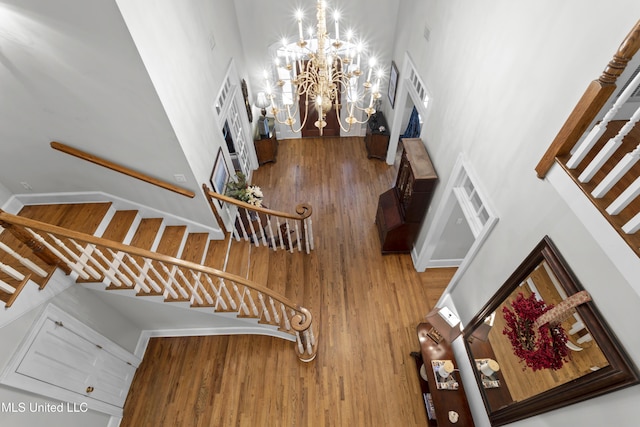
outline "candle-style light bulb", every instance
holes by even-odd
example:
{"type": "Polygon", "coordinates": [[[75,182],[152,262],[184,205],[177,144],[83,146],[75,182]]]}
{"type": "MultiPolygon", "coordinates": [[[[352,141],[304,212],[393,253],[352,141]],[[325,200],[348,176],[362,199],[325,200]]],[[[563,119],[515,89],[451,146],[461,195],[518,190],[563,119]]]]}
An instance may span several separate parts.
{"type": "Polygon", "coordinates": [[[335,38],[337,42],[339,39],[339,22],[340,14],[338,10],[335,10],[333,15],[335,22],[335,38]]]}
{"type": "Polygon", "coordinates": [[[376,59],[373,57],[369,59],[369,69],[367,79],[367,80],[365,81],[370,82],[373,68],[375,67],[376,63],[376,59]]]}
{"type": "Polygon", "coordinates": [[[299,35],[299,37],[301,41],[304,40],[303,31],[303,26],[302,21],[303,17],[303,13],[301,10],[297,10],[296,13],[296,17],[298,25],[299,35]]]}

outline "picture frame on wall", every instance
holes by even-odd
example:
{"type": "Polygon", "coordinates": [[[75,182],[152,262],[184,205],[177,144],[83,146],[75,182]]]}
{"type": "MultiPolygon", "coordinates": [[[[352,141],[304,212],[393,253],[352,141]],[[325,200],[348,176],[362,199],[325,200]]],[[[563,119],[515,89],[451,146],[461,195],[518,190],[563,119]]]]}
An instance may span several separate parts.
{"type": "Polygon", "coordinates": [[[391,107],[394,108],[395,101],[397,89],[398,78],[399,76],[397,67],[394,61],[391,62],[389,81],[388,88],[388,96],[391,107]]]}
{"type": "MultiPolygon", "coordinates": [[[[225,189],[229,179],[230,175],[226,162],[224,160],[224,156],[221,148],[219,148],[214,165],[210,179],[213,191],[219,194],[224,194],[225,189]]],[[[222,201],[218,200],[219,207],[222,207],[223,203],[222,201]]]]}
{"type": "Polygon", "coordinates": [[[242,79],[241,84],[241,90],[242,92],[248,119],[250,123],[253,121],[253,116],[251,102],[250,104],[247,85],[245,79],[242,79]]]}

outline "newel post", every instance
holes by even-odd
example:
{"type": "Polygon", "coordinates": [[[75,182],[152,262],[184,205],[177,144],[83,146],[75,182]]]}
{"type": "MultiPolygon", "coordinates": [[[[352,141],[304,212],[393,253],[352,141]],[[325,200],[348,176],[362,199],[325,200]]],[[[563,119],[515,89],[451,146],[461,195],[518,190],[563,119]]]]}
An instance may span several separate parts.
{"type": "Polygon", "coordinates": [[[599,112],[605,105],[616,88],[616,81],[625,69],[628,63],[640,48],[640,19],[621,44],[613,57],[597,80],[592,81],[551,144],[539,162],[535,169],[539,178],[544,178],[552,166],[556,157],[568,154],[582,136],[599,112]]]}
{"type": "Polygon", "coordinates": [[[309,310],[300,306],[295,314],[291,319],[292,328],[296,331],[296,352],[299,359],[303,362],[310,362],[314,360],[317,354],[318,344],[317,337],[313,330],[312,316],[309,310]]]}

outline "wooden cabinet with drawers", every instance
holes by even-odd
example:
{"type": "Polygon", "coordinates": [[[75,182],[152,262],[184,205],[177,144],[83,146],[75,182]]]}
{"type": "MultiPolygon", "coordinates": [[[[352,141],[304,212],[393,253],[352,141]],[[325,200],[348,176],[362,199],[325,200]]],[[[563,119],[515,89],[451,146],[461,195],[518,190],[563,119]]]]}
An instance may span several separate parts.
{"type": "Polygon", "coordinates": [[[403,150],[398,171],[395,187],[380,195],[376,216],[376,223],[380,237],[383,254],[394,253],[406,253],[410,252],[420,227],[422,221],[428,209],[434,188],[437,181],[437,176],[422,140],[417,138],[402,139],[403,150]]]}

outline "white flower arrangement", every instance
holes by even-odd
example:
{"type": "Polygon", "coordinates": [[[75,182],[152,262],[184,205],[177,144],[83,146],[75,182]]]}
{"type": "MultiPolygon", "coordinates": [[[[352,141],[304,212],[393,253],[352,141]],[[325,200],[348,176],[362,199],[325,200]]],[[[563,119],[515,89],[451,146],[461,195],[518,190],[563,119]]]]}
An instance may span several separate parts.
{"type": "Polygon", "coordinates": [[[239,171],[236,175],[236,180],[228,182],[225,194],[229,196],[254,206],[258,207],[262,207],[263,192],[259,186],[248,184],[246,180],[246,176],[239,171]]]}

